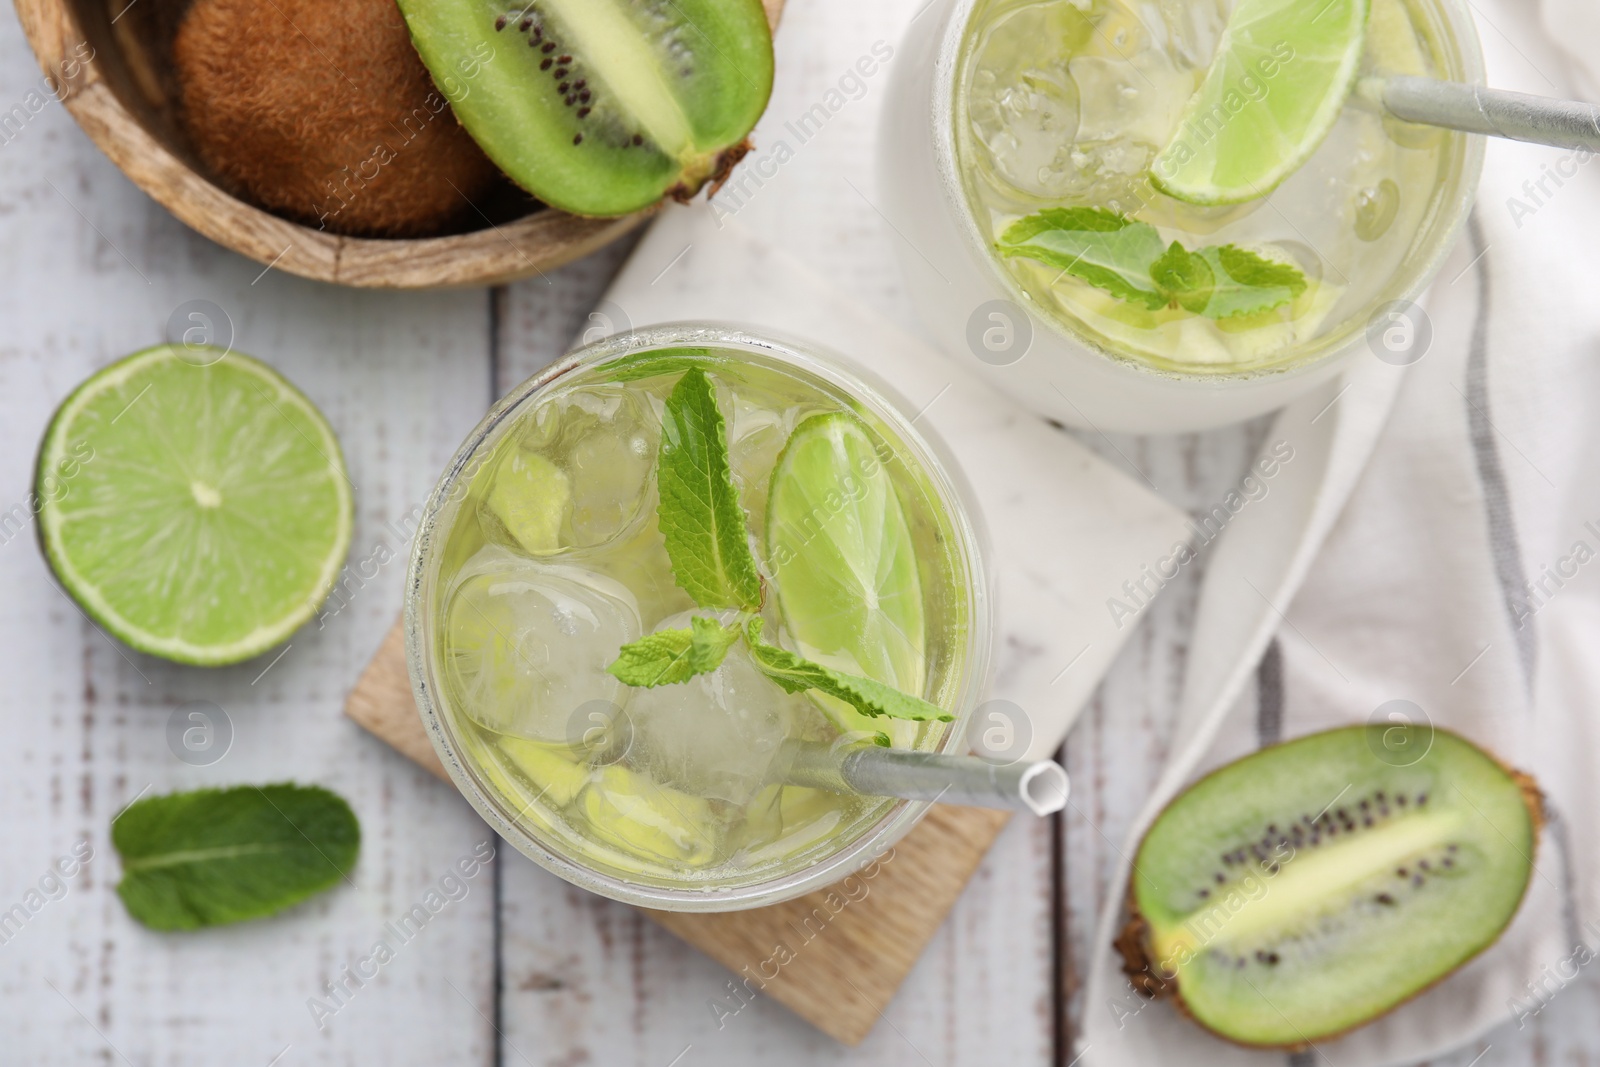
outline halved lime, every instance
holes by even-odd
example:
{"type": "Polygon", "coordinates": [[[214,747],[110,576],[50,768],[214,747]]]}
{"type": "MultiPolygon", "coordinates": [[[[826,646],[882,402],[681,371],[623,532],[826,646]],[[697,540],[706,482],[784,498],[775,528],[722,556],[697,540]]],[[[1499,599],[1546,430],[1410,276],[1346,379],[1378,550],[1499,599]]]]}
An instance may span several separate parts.
{"type": "MultiPolygon", "coordinates": [[[[785,628],[798,653],[833,668],[872,679],[921,697],[926,676],[925,617],[915,549],[907,518],[875,440],[856,417],[838,412],[809,417],[794,430],[774,469],[767,508],[766,551],[785,628]]],[[[879,731],[883,725],[829,699],[823,707],[841,729],[879,731]]]]}
{"type": "Polygon", "coordinates": [[[1205,79],[1186,106],[1174,136],[1150,165],[1151,180],[1158,188],[1177,199],[1196,204],[1235,204],[1265,195],[1303,164],[1323,141],[1344,106],[1362,59],[1370,0],[1239,0],[1231,15],[1205,79]]]}
{"type": "Polygon", "coordinates": [[[136,650],[197,665],[224,665],[248,659],[280,643],[315,614],[332,589],[349,549],[353,516],[351,492],[337,438],[311,402],[272,368],[237,352],[163,345],[137,352],[93,375],[65,400],[46,432],[38,462],[39,534],[47,560],[65,589],[93,619],[136,650]]]}

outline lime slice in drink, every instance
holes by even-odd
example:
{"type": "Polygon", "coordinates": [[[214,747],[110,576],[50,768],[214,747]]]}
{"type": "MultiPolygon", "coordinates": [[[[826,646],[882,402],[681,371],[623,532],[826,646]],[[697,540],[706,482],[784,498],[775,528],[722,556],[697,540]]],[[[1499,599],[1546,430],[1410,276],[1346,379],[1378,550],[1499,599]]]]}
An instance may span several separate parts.
{"type": "Polygon", "coordinates": [[[133,354],[95,374],[70,395],[53,418],[42,444],[38,467],[39,533],[44,552],[59,581],[87,614],[132,648],[179,662],[222,666],[248,659],[280,643],[315,614],[334,586],[350,545],[353,512],[350,486],[335,434],[311,402],[271,367],[238,353],[194,347],[158,346],[133,354]]]}
{"type": "MultiPolygon", "coordinates": [[[[781,615],[796,652],[825,665],[875,680],[912,695],[922,695],[926,672],[924,607],[914,544],[903,507],[873,438],[858,420],[843,412],[810,416],[794,430],[774,469],[767,508],[766,553],[776,584],[781,615]]],[[[840,729],[875,732],[903,724],[871,719],[828,697],[818,701],[840,729]]],[[[892,735],[897,744],[904,740],[897,729],[892,735]]]]}
{"type": "MultiPolygon", "coordinates": [[[[549,746],[509,736],[497,737],[498,747],[538,790],[531,802],[542,801],[552,808],[561,808],[572,802],[590,779],[589,769],[563,757],[549,746]]],[[[508,798],[515,799],[518,794],[508,790],[508,798]]]]}
{"type": "Polygon", "coordinates": [[[562,528],[572,504],[572,492],[568,476],[546,457],[514,448],[501,464],[488,497],[488,506],[514,540],[531,555],[548,554],[559,550],[562,528]]]}
{"type": "Polygon", "coordinates": [[[580,803],[590,828],[600,840],[634,857],[691,868],[704,866],[716,855],[712,837],[717,828],[709,801],[657,783],[647,776],[617,764],[602,768],[582,792],[580,803]]]}
{"type": "Polygon", "coordinates": [[[1264,196],[1303,164],[1323,141],[1344,106],[1362,57],[1370,0],[1238,0],[1205,79],[1186,106],[1173,137],[1150,165],[1151,182],[1172,197],[1195,204],[1233,204],[1264,196]]]}

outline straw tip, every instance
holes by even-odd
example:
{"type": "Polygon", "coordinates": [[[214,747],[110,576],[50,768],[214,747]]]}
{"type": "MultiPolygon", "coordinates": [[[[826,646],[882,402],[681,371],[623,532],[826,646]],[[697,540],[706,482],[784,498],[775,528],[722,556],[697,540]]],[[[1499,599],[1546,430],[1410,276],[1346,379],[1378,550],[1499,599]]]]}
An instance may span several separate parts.
{"type": "Polygon", "coordinates": [[[1019,789],[1022,800],[1035,814],[1041,817],[1059,812],[1065,808],[1070,790],[1070,782],[1067,774],[1061,766],[1053,761],[1046,760],[1033,765],[1026,770],[1019,781],[1019,789]]]}

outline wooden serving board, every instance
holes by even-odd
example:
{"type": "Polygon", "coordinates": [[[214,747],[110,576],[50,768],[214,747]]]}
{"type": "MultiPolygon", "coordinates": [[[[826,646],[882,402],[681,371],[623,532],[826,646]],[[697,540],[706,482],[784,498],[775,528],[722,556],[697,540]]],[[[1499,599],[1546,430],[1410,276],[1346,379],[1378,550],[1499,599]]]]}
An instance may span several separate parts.
{"type": "MultiPolygon", "coordinates": [[[[646,911],[653,920],[730,969],[748,990],[772,997],[835,1039],[853,1045],[866,1037],[954,903],[1010,815],[1003,811],[938,805],[884,858],[836,888],[823,889],[785,903],[745,911],[715,914],[689,914],[646,911]]],[[[346,716],[444,780],[449,780],[430,742],[414,702],[405,659],[403,625],[397,621],[345,701],[346,716]]]]}

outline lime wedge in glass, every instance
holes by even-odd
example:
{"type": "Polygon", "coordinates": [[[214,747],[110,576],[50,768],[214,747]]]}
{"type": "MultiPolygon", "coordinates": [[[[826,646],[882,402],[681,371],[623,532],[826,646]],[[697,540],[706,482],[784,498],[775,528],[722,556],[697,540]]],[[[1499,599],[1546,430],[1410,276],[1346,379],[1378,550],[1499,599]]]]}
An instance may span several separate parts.
{"type": "Polygon", "coordinates": [[[572,492],[568,476],[548,459],[538,454],[515,449],[501,463],[487,501],[490,509],[512,538],[531,555],[549,554],[559,550],[562,530],[572,506],[572,492]]]}
{"type": "Polygon", "coordinates": [[[1362,56],[1370,0],[1239,0],[1231,15],[1205,79],[1186,106],[1173,137],[1152,162],[1149,173],[1155,186],[1174,198],[1196,204],[1234,204],[1266,195],[1308,159],[1332,128],[1352,87],[1362,56]]]}
{"type": "MultiPolygon", "coordinates": [[[[539,791],[531,800],[523,800],[524,805],[543,800],[551,808],[561,808],[572,802],[590,779],[589,769],[562,756],[549,746],[509,736],[502,736],[496,739],[499,748],[539,791]]],[[[508,799],[518,799],[520,791],[506,790],[508,799]]],[[[493,761],[485,761],[486,767],[493,761]]]]}
{"type": "Polygon", "coordinates": [[[657,783],[649,777],[615,763],[600,770],[584,788],[579,802],[593,832],[600,840],[631,856],[693,868],[704,866],[717,852],[710,835],[715,832],[716,820],[708,800],[657,783]]]}
{"type": "MultiPolygon", "coordinates": [[[[923,598],[912,535],[903,508],[872,436],[857,419],[841,412],[809,417],[795,429],[774,467],[767,508],[765,553],[775,581],[782,620],[795,651],[821,664],[884,683],[911,695],[923,695],[926,675],[925,624],[923,598]]],[[[820,696],[819,702],[837,726],[846,731],[888,732],[897,745],[914,735],[916,724],[868,718],[836,700],[820,696]]]]}
{"type": "Polygon", "coordinates": [[[280,643],[315,614],[334,586],[351,542],[352,494],[337,438],[311,402],[272,368],[242,354],[192,346],[158,346],[133,354],[93,375],[63,402],[45,434],[38,465],[39,534],[47,560],[66,591],[106,630],[139,651],[193,665],[223,665],[246,660],[280,643]]]}

